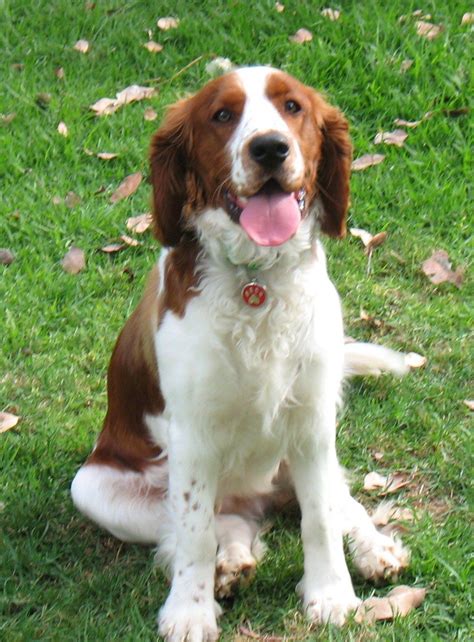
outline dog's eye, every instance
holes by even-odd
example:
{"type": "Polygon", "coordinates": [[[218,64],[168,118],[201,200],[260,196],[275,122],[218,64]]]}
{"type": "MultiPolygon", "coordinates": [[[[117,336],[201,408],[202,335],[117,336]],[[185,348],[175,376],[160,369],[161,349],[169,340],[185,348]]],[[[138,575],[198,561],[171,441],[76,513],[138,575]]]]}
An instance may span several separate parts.
{"type": "Polygon", "coordinates": [[[285,111],[292,114],[295,114],[301,111],[301,107],[298,102],[297,102],[293,100],[289,100],[285,102],[285,111]]]}
{"type": "Polygon", "coordinates": [[[221,123],[225,123],[229,122],[232,118],[233,115],[231,111],[227,109],[223,108],[224,109],[219,109],[213,116],[213,120],[221,123]]]}

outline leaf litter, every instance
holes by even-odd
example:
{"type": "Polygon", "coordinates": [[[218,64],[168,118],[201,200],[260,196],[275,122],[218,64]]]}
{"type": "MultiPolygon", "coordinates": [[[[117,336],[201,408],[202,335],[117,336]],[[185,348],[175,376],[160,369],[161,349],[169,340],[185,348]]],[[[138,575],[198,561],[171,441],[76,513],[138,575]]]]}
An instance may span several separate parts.
{"type": "Polygon", "coordinates": [[[115,203],[123,199],[128,197],[134,193],[138,188],[142,180],[142,176],[141,172],[136,172],[129,175],[124,179],[113,193],[110,199],[110,203],[115,203]]]}
{"type": "Polygon", "coordinates": [[[372,471],[365,476],[363,488],[367,491],[377,490],[381,490],[380,495],[391,494],[408,485],[412,478],[404,473],[394,473],[387,476],[382,475],[376,471],[372,471]]]}
{"type": "Polygon", "coordinates": [[[408,135],[405,131],[400,129],[397,129],[392,131],[386,132],[381,132],[377,133],[374,139],[374,144],[379,144],[383,143],[397,146],[402,147],[408,135]]]}
{"type": "MultiPolygon", "coordinates": [[[[418,35],[427,39],[431,41],[440,35],[443,30],[443,27],[424,20],[420,20],[415,22],[416,31],[418,35]]],[[[428,18],[428,15],[423,17],[428,18]]]]}
{"type": "Polygon", "coordinates": [[[85,268],[86,264],[85,254],[83,250],[77,247],[73,246],[69,250],[63,258],[61,262],[61,265],[64,270],[65,271],[70,274],[76,274],[85,268]]]}
{"type": "Polygon", "coordinates": [[[144,44],[144,47],[151,53],[158,53],[162,51],[164,47],[160,44],[152,40],[151,40],[144,44]]]}
{"type": "Polygon", "coordinates": [[[15,427],[18,423],[20,418],[12,413],[4,412],[0,412],[0,433],[5,432],[15,427]]]}
{"type": "Polygon", "coordinates": [[[313,37],[312,32],[304,28],[299,28],[293,35],[289,36],[289,40],[294,43],[301,44],[307,42],[312,41],[313,37]]]}
{"type": "Polygon", "coordinates": [[[156,89],[149,87],[144,87],[137,85],[132,85],[117,93],[115,98],[101,98],[89,107],[98,116],[108,115],[113,113],[123,106],[133,102],[139,101],[153,97],[156,93],[156,89]]]}
{"type": "Polygon", "coordinates": [[[359,623],[372,623],[376,621],[387,621],[392,620],[397,616],[405,616],[414,609],[420,606],[424,600],[426,595],[426,589],[400,585],[391,590],[384,598],[372,597],[364,600],[355,613],[355,621],[359,623]]]}
{"type": "Polygon", "coordinates": [[[385,155],[381,154],[366,154],[352,161],[351,167],[353,171],[361,171],[371,166],[377,165],[381,163],[385,159],[385,155]]]}
{"type": "Polygon", "coordinates": [[[180,22],[179,18],[168,16],[170,17],[163,17],[158,19],[157,23],[157,27],[162,30],[165,31],[172,29],[178,28],[180,22]]]}
{"type": "Polygon", "coordinates": [[[89,52],[90,48],[90,44],[87,40],[83,39],[79,39],[75,44],[73,48],[75,50],[81,53],[85,54],[89,52]]]}
{"type": "Polygon", "coordinates": [[[0,248],[0,265],[10,265],[15,260],[15,256],[11,250],[7,248],[0,248]]]}
{"type": "Polygon", "coordinates": [[[138,234],[142,234],[151,226],[152,222],[152,216],[148,212],[134,217],[129,217],[126,222],[126,227],[131,231],[138,234]]]}
{"type": "Polygon", "coordinates": [[[423,261],[422,268],[423,272],[433,284],[437,285],[447,281],[453,283],[456,287],[460,288],[463,281],[463,271],[460,267],[454,271],[451,269],[452,265],[449,259],[448,253],[444,250],[435,250],[429,259],[423,261]]]}

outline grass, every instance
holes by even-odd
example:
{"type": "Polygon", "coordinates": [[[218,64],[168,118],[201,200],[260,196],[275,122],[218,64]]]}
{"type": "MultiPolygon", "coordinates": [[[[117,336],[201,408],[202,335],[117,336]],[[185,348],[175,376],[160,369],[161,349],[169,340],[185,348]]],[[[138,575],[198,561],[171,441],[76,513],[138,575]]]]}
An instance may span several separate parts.
{"type": "MultiPolygon", "coordinates": [[[[417,2],[339,2],[343,17],[335,23],[320,16],[320,2],[289,2],[281,15],[274,10],[272,2],[162,2],[98,0],[92,10],[85,3],[62,0],[1,0],[1,114],[17,113],[13,122],[0,124],[2,202],[0,206],[0,245],[14,250],[16,261],[0,268],[1,325],[0,408],[21,415],[21,424],[0,437],[1,468],[0,637],[8,642],[100,640],[142,641],[155,639],[155,615],[168,590],[162,574],[153,568],[150,550],[119,543],[75,513],[69,498],[69,482],[92,446],[105,410],[105,372],[116,335],[138,299],[146,274],[157,256],[157,244],[147,235],[143,245],[109,257],[98,250],[125,230],[125,218],[147,210],[151,191],[145,181],[130,199],[111,206],[108,197],[124,176],[135,171],[147,172],[147,146],[157,125],[142,118],[149,104],[161,115],[167,105],[206,81],[205,64],[213,54],[227,56],[238,64],[273,63],[326,92],[350,119],[356,155],[383,150],[385,162],[353,176],[350,225],[390,234],[373,257],[371,277],[366,278],[366,261],[358,239],[327,243],[331,273],[343,298],[348,334],[428,356],[428,366],[404,379],[357,380],[349,386],[339,432],[341,462],[354,471],[355,489],[369,506],[375,501],[361,490],[361,481],[368,470],[413,472],[415,481],[396,498],[416,510],[416,519],[405,537],[413,552],[412,564],[401,581],[430,588],[424,605],[406,618],[369,628],[353,624],[340,631],[331,628],[309,633],[299,613],[294,588],[303,568],[296,521],[283,517],[267,538],[270,551],[253,584],[239,595],[221,621],[224,640],[232,640],[247,619],[256,631],[295,635],[302,640],[468,640],[471,635],[470,537],[468,504],[471,469],[470,413],[463,404],[469,393],[469,328],[472,321],[472,287],[468,276],[461,290],[450,284],[432,285],[419,268],[435,248],[447,249],[455,266],[466,266],[472,253],[472,222],[468,218],[467,171],[472,164],[469,116],[450,117],[441,111],[468,105],[471,26],[459,26],[465,6],[455,0],[425,1],[423,7],[445,31],[431,42],[416,36],[412,18],[400,24],[397,18],[418,8],[417,2]],[[132,84],[157,85],[160,93],[149,101],[130,105],[108,118],[94,119],[87,106],[132,84]],[[410,132],[404,148],[373,147],[375,132],[392,129],[394,118],[417,119],[429,110],[437,114],[410,132]],[[72,244],[87,252],[87,269],[75,277],[63,272],[58,262],[72,244]],[[181,17],[179,30],[157,33],[156,19],[167,14],[181,17]],[[302,26],[312,30],[315,39],[300,47],[287,38],[302,26]],[[143,46],[149,28],[164,47],[162,54],[152,55],[143,46]],[[52,203],[55,196],[63,197],[72,190],[82,199],[74,209],[52,203]],[[119,152],[119,158],[107,163],[84,153],[84,149],[119,152]],[[88,38],[92,48],[86,56],[71,49],[78,38],[88,38]],[[360,307],[383,323],[370,325],[359,320],[360,307]],[[35,100],[40,91],[52,95],[45,109],[35,100]],[[67,139],[55,131],[60,120],[68,125],[67,139]],[[404,59],[414,60],[408,72],[399,71],[404,59]],[[58,80],[53,70],[61,65],[66,77],[58,80]],[[382,462],[372,458],[375,451],[383,452],[382,462]]],[[[374,589],[355,577],[357,593],[367,597],[374,589]]]]}

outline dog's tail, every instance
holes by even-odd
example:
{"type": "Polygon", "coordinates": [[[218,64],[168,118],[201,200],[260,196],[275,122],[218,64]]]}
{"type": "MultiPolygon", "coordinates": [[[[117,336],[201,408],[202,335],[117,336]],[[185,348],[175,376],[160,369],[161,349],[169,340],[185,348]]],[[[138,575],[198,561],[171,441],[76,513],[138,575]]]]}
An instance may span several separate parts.
{"type": "Polygon", "coordinates": [[[357,375],[372,375],[377,376],[383,373],[391,373],[399,376],[403,376],[413,367],[418,367],[424,363],[423,357],[414,353],[409,354],[398,352],[382,346],[370,343],[354,342],[349,342],[344,345],[345,350],[344,373],[346,377],[357,375]]]}

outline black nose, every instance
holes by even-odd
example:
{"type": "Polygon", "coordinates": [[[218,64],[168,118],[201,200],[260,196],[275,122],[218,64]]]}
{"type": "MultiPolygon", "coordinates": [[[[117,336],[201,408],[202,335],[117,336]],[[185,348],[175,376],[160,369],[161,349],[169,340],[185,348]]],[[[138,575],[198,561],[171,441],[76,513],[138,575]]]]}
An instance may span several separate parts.
{"type": "Polygon", "coordinates": [[[255,137],[250,143],[249,149],[252,159],[266,169],[275,169],[284,162],[289,154],[289,146],[285,137],[278,133],[271,133],[255,137]]]}

